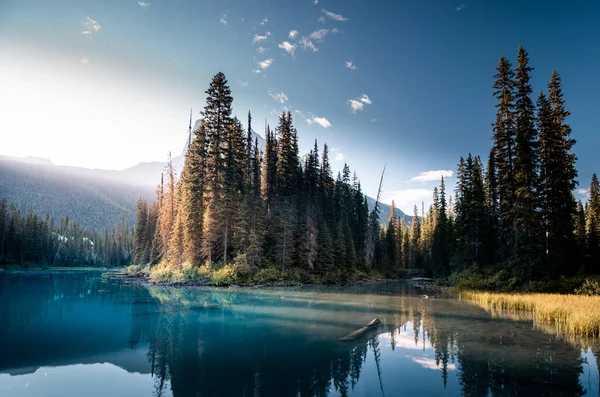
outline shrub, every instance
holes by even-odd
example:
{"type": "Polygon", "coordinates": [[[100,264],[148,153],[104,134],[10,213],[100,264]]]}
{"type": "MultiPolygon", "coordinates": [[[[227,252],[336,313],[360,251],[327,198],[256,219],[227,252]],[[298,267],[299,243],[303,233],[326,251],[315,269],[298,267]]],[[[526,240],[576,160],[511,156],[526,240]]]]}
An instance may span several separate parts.
{"type": "Polygon", "coordinates": [[[586,279],[581,287],[580,287],[574,290],[577,295],[582,295],[593,296],[600,295],[600,283],[596,280],[592,280],[586,279]]]}
{"type": "Polygon", "coordinates": [[[239,281],[238,274],[238,268],[234,265],[226,265],[221,268],[212,272],[210,280],[212,285],[219,286],[226,286],[235,284],[239,281]]]}
{"type": "Polygon", "coordinates": [[[267,267],[258,270],[252,277],[252,281],[256,284],[270,284],[279,283],[284,280],[284,274],[278,269],[274,267],[267,267]]]}
{"type": "Polygon", "coordinates": [[[131,275],[138,275],[149,274],[150,270],[149,266],[147,265],[131,265],[126,267],[125,266],[124,272],[131,275]]]}
{"type": "Polygon", "coordinates": [[[154,282],[160,282],[164,283],[167,282],[171,282],[173,278],[173,273],[167,261],[163,260],[158,264],[153,267],[150,271],[150,279],[154,282]]]}

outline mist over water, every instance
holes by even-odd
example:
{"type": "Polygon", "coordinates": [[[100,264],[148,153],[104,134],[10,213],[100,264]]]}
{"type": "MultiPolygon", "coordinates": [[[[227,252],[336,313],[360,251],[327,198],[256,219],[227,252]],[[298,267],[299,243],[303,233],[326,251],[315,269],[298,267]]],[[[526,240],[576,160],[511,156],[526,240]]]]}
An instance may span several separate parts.
{"type": "Polygon", "coordinates": [[[482,309],[458,300],[438,298],[422,299],[409,284],[402,282],[343,287],[313,287],[246,289],[178,288],[119,283],[103,279],[99,271],[37,275],[0,275],[0,396],[288,396],[519,395],[573,396],[598,395],[600,382],[595,355],[599,351],[596,341],[566,341],[533,328],[531,322],[492,318],[482,309]],[[352,342],[340,342],[340,338],[368,323],[377,316],[383,324],[352,342]]]}

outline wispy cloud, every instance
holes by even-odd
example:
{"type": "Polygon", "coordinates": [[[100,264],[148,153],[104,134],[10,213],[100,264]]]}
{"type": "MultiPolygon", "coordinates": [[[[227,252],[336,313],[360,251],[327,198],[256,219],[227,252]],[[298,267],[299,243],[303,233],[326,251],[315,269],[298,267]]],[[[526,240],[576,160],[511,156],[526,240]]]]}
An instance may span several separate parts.
{"type": "Polygon", "coordinates": [[[346,64],[346,67],[352,71],[354,71],[358,70],[358,67],[352,62],[354,61],[348,61],[344,64],[346,64]]]}
{"type": "Polygon", "coordinates": [[[82,65],[86,65],[89,64],[89,59],[87,57],[83,56],[82,56],[79,60],[82,65]]]}
{"type": "Polygon", "coordinates": [[[410,182],[429,182],[434,181],[439,182],[442,176],[445,178],[452,177],[454,173],[452,170],[433,170],[427,171],[422,172],[418,175],[410,179],[410,182]]]}
{"type": "Polygon", "coordinates": [[[137,1],[138,5],[142,8],[146,8],[150,6],[150,3],[149,3],[142,1],[137,1]]]}
{"type": "Polygon", "coordinates": [[[265,34],[265,35],[260,36],[262,35],[255,34],[253,39],[253,43],[256,43],[261,42],[267,40],[268,36],[270,36],[270,32],[267,31],[265,34]]]}
{"type": "Polygon", "coordinates": [[[467,4],[462,4],[458,6],[455,9],[455,11],[459,12],[465,9],[466,5],[467,4]]]}
{"type": "Polygon", "coordinates": [[[381,123],[382,121],[382,119],[380,118],[371,118],[371,120],[370,121],[374,123],[381,123]]]}
{"type": "Polygon", "coordinates": [[[337,161],[344,161],[344,154],[339,149],[335,148],[330,148],[332,149],[329,149],[332,154],[335,154],[334,159],[337,161]]]}
{"type": "Polygon", "coordinates": [[[309,35],[309,38],[312,39],[319,41],[322,41],[329,31],[328,29],[320,29],[313,32],[309,35]]]}
{"type": "Polygon", "coordinates": [[[314,0],[313,3],[315,5],[317,5],[319,2],[319,0],[314,0]]]}
{"type": "Polygon", "coordinates": [[[314,123],[319,125],[324,128],[328,128],[331,127],[331,124],[326,118],[322,117],[311,116],[311,118],[307,119],[306,120],[309,126],[314,123]]]}
{"type": "MultiPolygon", "coordinates": [[[[441,367],[437,364],[435,359],[431,358],[421,357],[408,357],[414,362],[420,365],[425,368],[435,370],[441,369],[441,367]]],[[[447,366],[446,370],[452,371],[456,370],[456,365],[453,363],[448,363],[447,366]]]]}
{"type": "Polygon", "coordinates": [[[245,87],[247,87],[248,86],[248,82],[243,81],[239,80],[237,82],[240,86],[245,87]]]}
{"type": "Polygon", "coordinates": [[[270,90],[269,89],[268,95],[274,99],[276,101],[281,104],[286,103],[284,102],[288,101],[288,98],[286,94],[280,91],[281,92],[273,92],[270,90]]]}
{"type": "Polygon", "coordinates": [[[263,25],[268,22],[268,17],[265,17],[265,19],[264,17],[260,23],[260,25],[263,25]]]}
{"type": "Polygon", "coordinates": [[[298,36],[299,32],[296,30],[290,30],[288,35],[290,39],[294,39],[298,36]]]}
{"type": "Polygon", "coordinates": [[[270,49],[266,48],[265,48],[261,46],[257,48],[257,51],[261,54],[262,54],[270,49]]]}
{"type": "Polygon", "coordinates": [[[260,69],[265,69],[269,68],[272,64],[273,60],[271,59],[268,59],[258,62],[258,67],[259,65],[260,69]]]}
{"type": "Polygon", "coordinates": [[[305,50],[309,49],[313,51],[313,52],[317,52],[319,50],[318,49],[308,37],[302,37],[300,40],[300,44],[303,49],[305,50]]]}
{"type": "Polygon", "coordinates": [[[326,18],[322,16],[318,18],[318,22],[323,23],[324,23],[326,22],[326,18]]]}
{"type": "Polygon", "coordinates": [[[364,107],[364,104],[358,100],[350,99],[351,100],[347,100],[347,102],[353,113],[355,113],[359,111],[362,111],[364,107]]]}
{"type": "Polygon", "coordinates": [[[252,71],[256,74],[260,74],[261,72],[261,70],[259,69],[255,69],[252,71]]]}
{"type": "Polygon", "coordinates": [[[342,22],[343,21],[348,21],[349,19],[342,16],[342,15],[334,13],[325,9],[322,9],[322,12],[328,17],[333,20],[342,22]]]}
{"type": "Polygon", "coordinates": [[[293,56],[297,46],[295,45],[297,44],[292,44],[286,41],[284,41],[278,45],[278,48],[285,50],[285,51],[293,56]]]}
{"type": "Polygon", "coordinates": [[[362,94],[359,98],[355,99],[351,99],[347,100],[347,102],[353,114],[354,113],[355,113],[363,110],[365,104],[369,104],[368,105],[372,104],[372,102],[367,94],[362,94]]]}
{"type": "Polygon", "coordinates": [[[81,32],[82,35],[90,35],[95,32],[97,32],[101,30],[101,26],[99,25],[97,21],[93,20],[92,18],[88,16],[87,18],[82,21],[82,23],[85,27],[86,29],[82,31],[81,32]]]}
{"type": "Polygon", "coordinates": [[[577,195],[579,195],[581,197],[587,197],[589,193],[589,189],[584,188],[580,188],[576,190],[577,195]]]}
{"type": "Polygon", "coordinates": [[[225,13],[220,19],[220,21],[219,21],[221,24],[226,26],[228,24],[227,20],[227,16],[225,13]]]}
{"type": "Polygon", "coordinates": [[[334,28],[330,31],[334,34],[335,34],[339,33],[339,29],[338,28],[334,28]]]}

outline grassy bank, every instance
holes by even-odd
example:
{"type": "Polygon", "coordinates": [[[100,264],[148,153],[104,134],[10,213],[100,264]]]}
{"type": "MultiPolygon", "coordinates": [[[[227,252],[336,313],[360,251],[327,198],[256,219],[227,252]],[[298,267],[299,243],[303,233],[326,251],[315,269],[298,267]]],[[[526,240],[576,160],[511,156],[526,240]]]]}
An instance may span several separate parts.
{"type": "Polygon", "coordinates": [[[529,313],[535,325],[548,331],[550,330],[557,334],[596,337],[600,336],[600,296],[545,294],[516,294],[463,291],[459,293],[460,299],[472,301],[492,314],[510,317],[518,313],[529,313]]]}
{"type": "Polygon", "coordinates": [[[347,270],[335,269],[319,274],[300,269],[281,270],[275,267],[268,267],[252,269],[244,263],[218,264],[211,269],[206,265],[200,266],[185,264],[177,266],[163,262],[152,267],[135,265],[126,268],[125,273],[130,276],[147,278],[152,282],[158,284],[227,286],[232,285],[248,286],[259,285],[275,285],[286,286],[310,284],[342,284],[380,280],[385,277],[377,271],[364,271],[356,269],[347,270]]]}

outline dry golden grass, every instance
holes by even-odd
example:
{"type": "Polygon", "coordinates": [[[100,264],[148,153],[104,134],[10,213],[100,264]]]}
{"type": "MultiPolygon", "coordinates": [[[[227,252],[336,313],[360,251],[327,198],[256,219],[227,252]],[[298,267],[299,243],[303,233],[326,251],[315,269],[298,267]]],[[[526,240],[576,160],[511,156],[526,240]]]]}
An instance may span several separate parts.
{"type": "Polygon", "coordinates": [[[535,326],[547,330],[553,329],[553,333],[564,335],[592,337],[600,337],[600,296],[565,295],[553,294],[509,294],[468,291],[460,293],[460,298],[472,301],[494,315],[505,313],[504,317],[510,318],[521,317],[513,313],[522,312],[529,312],[530,316],[524,315],[521,319],[529,317],[533,320],[535,326]]]}

